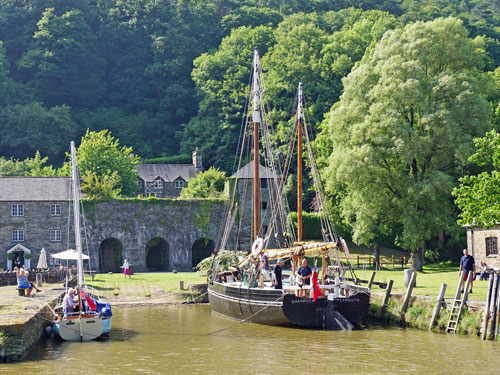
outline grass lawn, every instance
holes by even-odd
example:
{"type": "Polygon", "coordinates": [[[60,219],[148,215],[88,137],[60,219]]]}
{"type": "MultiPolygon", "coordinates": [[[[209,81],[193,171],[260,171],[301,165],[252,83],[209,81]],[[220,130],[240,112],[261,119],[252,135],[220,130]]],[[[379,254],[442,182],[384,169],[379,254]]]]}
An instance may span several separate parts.
{"type": "Polygon", "coordinates": [[[141,297],[152,296],[175,292],[179,293],[179,281],[184,281],[184,287],[187,288],[187,283],[204,283],[207,278],[194,272],[170,273],[154,273],[136,273],[130,278],[125,278],[123,274],[119,273],[107,274],[96,274],[93,281],[87,276],[85,280],[88,285],[92,286],[105,296],[109,298],[116,296],[137,296],[141,297]]]}
{"type": "MultiPolygon", "coordinates": [[[[458,273],[459,267],[447,262],[425,265],[423,272],[417,272],[416,286],[413,291],[413,295],[418,295],[437,296],[439,292],[442,283],[446,283],[447,287],[445,297],[450,298],[454,297],[459,282],[458,273]]],[[[402,294],[406,292],[404,285],[404,271],[400,268],[384,268],[375,276],[375,281],[386,282],[391,279],[394,280],[392,292],[396,294],[402,294]]],[[[486,299],[488,281],[479,281],[479,275],[473,284],[473,294],[469,295],[469,299],[482,301],[486,299]]],[[[361,271],[363,270],[356,270],[357,276],[363,279],[368,279],[370,275],[371,270],[361,271]]],[[[372,288],[374,292],[383,291],[377,285],[372,288]]]]}

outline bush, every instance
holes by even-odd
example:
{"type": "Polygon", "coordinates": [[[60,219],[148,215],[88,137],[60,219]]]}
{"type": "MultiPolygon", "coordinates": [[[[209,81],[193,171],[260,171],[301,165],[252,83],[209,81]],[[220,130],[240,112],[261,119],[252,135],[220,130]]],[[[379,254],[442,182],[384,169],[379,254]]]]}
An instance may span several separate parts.
{"type": "MultiPolygon", "coordinates": [[[[321,232],[322,228],[319,214],[313,213],[303,212],[302,216],[303,226],[303,239],[320,239],[323,237],[321,232]]],[[[287,219],[292,222],[297,231],[297,212],[290,212],[287,219]]]]}

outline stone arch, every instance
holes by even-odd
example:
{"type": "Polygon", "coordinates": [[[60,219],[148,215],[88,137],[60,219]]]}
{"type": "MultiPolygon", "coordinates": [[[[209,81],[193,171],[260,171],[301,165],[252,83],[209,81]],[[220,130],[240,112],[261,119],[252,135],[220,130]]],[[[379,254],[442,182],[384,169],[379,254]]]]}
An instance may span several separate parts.
{"type": "Polygon", "coordinates": [[[102,241],[99,246],[99,272],[120,272],[120,267],[123,261],[123,246],[120,240],[114,237],[110,237],[102,241]]]}
{"type": "Polygon", "coordinates": [[[200,262],[207,257],[211,255],[215,247],[215,243],[211,238],[207,237],[201,237],[196,240],[193,244],[191,249],[192,251],[192,266],[193,268],[200,262]]]}
{"type": "Polygon", "coordinates": [[[149,271],[158,271],[167,270],[169,266],[169,245],[168,241],[161,237],[156,237],[151,239],[147,242],[145,251],[146,255],[146,266],[149,271]]]}

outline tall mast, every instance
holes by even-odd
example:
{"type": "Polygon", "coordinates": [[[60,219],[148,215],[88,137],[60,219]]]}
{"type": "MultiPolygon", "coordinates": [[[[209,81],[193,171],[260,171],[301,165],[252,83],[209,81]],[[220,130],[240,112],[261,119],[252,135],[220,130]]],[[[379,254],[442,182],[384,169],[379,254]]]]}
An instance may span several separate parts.
{"type": "Polygon", "coordinates": [[[253,202],[254,214],[253,218],[254,236],[254,241],[258,236],[260,225],[260,221],[259,217],[260,213],[260,189],[259,166],[259,135],[260,113],[259,104],[260,100],[259,59],[259,55],[256,49],[254,53],[253,91],[254,95],[253,100],[253,144],[254,149],[253,182],[253,202]]]}
{"type": "Polygon", "coordinates": [[[83,270],[82,247],[81,237],[80,220],[80,208],[79,204],[80,192],[80,188],[78,171],[76,155],[75,146],[73,141],[71,141],[72,176],[73,196],[74,200],[73,204],[74,220],[75,242],[76,249],[78,253],[78,258],[77,262],[78,266],[78,286],[81,287],[83,286],[83,270]]]}
{"type": "Polygon", "coordinates": [[[302,208],[302,151],[302,144],[303,114],[302,89],[302,82],[299,82],[298,93],[298,104],[297,108],[298,118],[298,145],[297,168],[297,218],[298,234],[297,241],[301,242],[303,238],[302,208]]]}

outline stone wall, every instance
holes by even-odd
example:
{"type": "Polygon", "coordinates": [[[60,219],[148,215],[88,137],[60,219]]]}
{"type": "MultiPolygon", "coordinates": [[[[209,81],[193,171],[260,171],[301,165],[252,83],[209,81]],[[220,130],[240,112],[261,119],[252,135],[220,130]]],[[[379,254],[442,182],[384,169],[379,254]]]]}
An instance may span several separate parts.
{"type": "Polygon", "coordinates": [[[477,227],[471,227],[467,229],[467,246],[470,254],[475,258],[476,266],[477,271],[481,261],[485,262],[490,268],[500,268],[500,259],[497,247],[497,254],[486,255],[486,238],[497,238],[497,244],[500,244],[500,226],[496,226],[488,229],[477,227]]]}
{"type": "MultiPolygon", "coordinates": [[[[47,270],[43,271],[31,271],[29,274],[29,280],[35,283],[36,281],[36,273],[42,273],[42,279],[44,283],[54,283],[61,282],[64,280],[67,271],[61,270],[47,270]]],[[[7,286],[11,285],[13,286],[17,284],[16,272],[8,270],[3,270],[5,271],[0,271],[0,286],[7,286]]]]}
{"type": "Polygon", "coordinates": [[[104,240],[112,238],[118,240],[122,248],[122,259],[128,259],[129,263],[134,264],[134,271],[148,271],[146,264],[146,249],[150,240],[157,238],[165,240],[168,245],[166,253],[168,266],[166,270],[191,271],[192,267],[191,249],[195,241],[202,237],[207,237],[216,241],[224,212],[224,202],[215,200],[183,200],[151,199],[149,200],[123,200],[92,204],[88,202],[85,207],[87,230],[91,260],[93,269],[99,269],[99,246],[104,240]]]}

